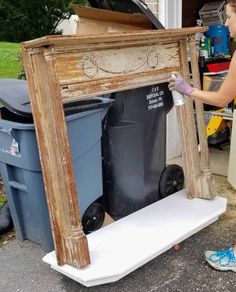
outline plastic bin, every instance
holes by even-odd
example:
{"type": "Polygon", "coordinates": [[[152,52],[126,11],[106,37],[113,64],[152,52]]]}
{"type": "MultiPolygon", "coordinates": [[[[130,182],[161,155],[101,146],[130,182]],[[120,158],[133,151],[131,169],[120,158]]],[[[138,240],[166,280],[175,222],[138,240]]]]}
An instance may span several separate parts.
{"type": "Polygon", "coordinates": [[[200,8],[199,14],[204,26],[215,25],[224,25],[226,18],[226,1],[216,1],[209,3],[205,3],[201,9],[200,8]]]}
{"type": "Polygon", "coordinates": [[[229,53],[229,44],[230,40],[228,27],[226,27],[223,25],[213,25],[209,26],[209,29],[205,34],[211,38],[211,43],[214,48],[214,54],[221,54],[228,55],[229,53]]]}
{"type": "Polygon", "coordinates": [[[166,116],[172,107],[172,96],[168,89],[168,83],[136,89],[113,94],[112,97],[115,101],[106,118],[106,127],[103,135],[104,177],[104,185],[107,196],[108,204],[108,213],[116,220],[142,208],[174,192],[183,187],[183,174],[182,169],[178,166],[174,166],[174,173],[173,170],[173,165],[166,168],[166,116]]]}
{"type": "Polygon", "coordinates": [[[209,64],[206,64],[206,66],[209,72],[219,72],[228,70],[230,65],[230,61],[227,61],[223,62],[209,64]]]}
{"type": "MultiPolygon", "coordinates": [[[[46,251],[50,251],[54,249],[45,194],[40,162],[34,127],[34,123],[20,123],[21,116],[12,113],[3,107],[2,112],[4,119],[0,119],[0,166],[2,178],[6,192],[13,221],[16,231],[17,237],[23,240],[28,239],[40,245],[46,251]],[[14,122],[15,118],[19,122],[14,122]]],[[[102,121],[112,101],[106,98],[92,98],[74,103],[67,104],[66,108],[67,118],[66,116],[68,134],[73,163],[76,182],[78,189],[81,217],[84,227],[89,232],[100,227],[103,222],[104,216],[104,211],[101,205],[94,203],[103,193],[102,180],[101,145],[102,127],[102,121]]]]}

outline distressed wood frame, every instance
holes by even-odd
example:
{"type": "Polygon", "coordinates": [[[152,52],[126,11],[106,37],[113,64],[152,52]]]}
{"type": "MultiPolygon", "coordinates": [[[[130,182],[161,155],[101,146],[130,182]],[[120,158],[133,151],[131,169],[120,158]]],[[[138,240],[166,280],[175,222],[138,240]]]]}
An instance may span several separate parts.
{"type": "MultiPolygon", "coordinates": [[[[163,83],[169,80],[171,72],[176,71],[181,72],[187,80],[189,76],[188,60],[186,45],[189,45],[191,63],[194,86],[199,87],[199,76],[194,37],[195,33],[205,31],[205,28],[189,28],[185,29],[178,29],[143,31],[126,33],[109,34],[98,36],[49,36],[23,43],[22,47],[37,138],[48,205],[58,265],[68,264],[77,267],[84,267],[90,263],[89,249],[86,237],[83,232],[80,217],[79,207],[65,120],[63,103],[89,96],[163,83]]],[[[185,179],[188,197],[212,198],[214,194],[214,186],[213,179],[210,169],[203,114],[203,108],[201,103],[197,102],[196,107],[198,130],[195,125],[193,102],[187,96],[185,105],[177,108],[182,135],[185,179]],[[197,130],[199,135],[201,151],[198,151],[197,130]]]]}

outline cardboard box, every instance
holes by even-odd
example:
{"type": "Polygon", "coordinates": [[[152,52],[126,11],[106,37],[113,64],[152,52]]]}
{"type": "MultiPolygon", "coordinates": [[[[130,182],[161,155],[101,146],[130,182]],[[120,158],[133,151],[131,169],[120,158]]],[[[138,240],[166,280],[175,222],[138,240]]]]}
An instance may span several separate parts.
{"type": "Polygon", "coordinates": [[[204,74],[203,79],[203,90],[208,91],[217,91],[219,89],[223,82],[226,76],[226,73],[221,73],[223,74],[218,74],[208,75],[204,74]]]}
{"type": "Polygon", "coordinates": [[[214,1],[216,2],[205,3],[199,12],[199,15],[202,21],[204,26],[215,25],[224,25],[224,24],[226,20],[226,10],[225,12],[226,6],[226,1],[214,1]]]}
{"type": "Polygon", "coordinates": [[[78,5],[73,5],[73,9],[79,17],[76,34],[100,34],[114,32],[124,32],[138,30],[145,30],[152,29],[153,26],[151,21],[143,14],[135,14],[123,13],[106,10],[88,7],[82,7],[78,5]]]}

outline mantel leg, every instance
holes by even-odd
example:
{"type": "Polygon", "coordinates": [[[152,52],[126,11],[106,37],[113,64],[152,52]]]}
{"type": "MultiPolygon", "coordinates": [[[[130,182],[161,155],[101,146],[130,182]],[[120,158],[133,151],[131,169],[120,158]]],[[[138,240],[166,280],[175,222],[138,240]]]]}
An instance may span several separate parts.
{"type": "Polygon", "coordinates": [[[63,107],[59,84],[55,73],[53,53],[51,50],[44,50],[44,54],[32,51],[25,51],[24,55],[29,86],[32,110],[33,114],[41,162],[46,194],[50,217],[58,265],[68,264],[77,267],[83,267],[89,264],[90,260],[87,239],[83,232],[80,218],[80,214],[76,187],[71,156],[63,107]]]}
{"type": "MultiPolygon", "coordinates": [[[[198,182],[199,186],[198,185],[199,191],[199,197],[209,199],[210,199],[216,196],[214,178],[210,167],[209,150],[207,141],[206,128],[204,118],[204,108],[202,103],[198,101],[195,101],[196,115],[197,124],[199,141],[200,147],[200,159],[201,177],[198,182]]],[[[201,88],[200,79],[198,60],[197,55],[196,48],[195,35],[189,37],[189,47],[191,64],[192,74],[193,83],[194,87],[201,88]]]]}

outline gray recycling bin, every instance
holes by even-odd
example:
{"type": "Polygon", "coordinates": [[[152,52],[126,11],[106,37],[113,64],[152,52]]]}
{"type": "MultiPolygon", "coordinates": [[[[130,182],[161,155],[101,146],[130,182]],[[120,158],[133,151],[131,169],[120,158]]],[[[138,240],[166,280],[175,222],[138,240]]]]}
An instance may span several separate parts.
{"type": "MultiPolygon", "coordinates": [[[[1,100],[8,108],[5,107],[1,109],[2,119],[0,119],[0,164],[1,174],[8,201],[11,214],[16,231],[17,237],[23,240],[28,239],[40,245],[46,251],[50,251],[54,249],[42,174],[35,133],[35,129],[30,112],[29,104],[25,95],[21,95],[22,90],[18,87],[19,91],[15,90],[15,98],[6,94],[7,82],[11,83],[13,87],[22,86],[18,81],[0,80],[0,94],[1,100]],[[24,112],[24,103],[28,107],[24,112]],[[5,93],[3,89],[5,83],[5,93]]],[[[97,97],[83,100],[65,105],[66,120],[70,147],[71,151],[76,182],[78,189],[80,208],[84,230],[88,233],[99,228],[103,222],[105,213],[102,205],[95,202],[99,197],[103,195],[102,182],[101,144],[102,128],[102,121],[112,101],[107,98],[101,98],[97,97]]]]}

